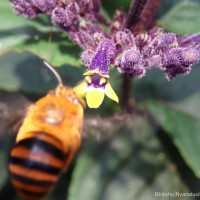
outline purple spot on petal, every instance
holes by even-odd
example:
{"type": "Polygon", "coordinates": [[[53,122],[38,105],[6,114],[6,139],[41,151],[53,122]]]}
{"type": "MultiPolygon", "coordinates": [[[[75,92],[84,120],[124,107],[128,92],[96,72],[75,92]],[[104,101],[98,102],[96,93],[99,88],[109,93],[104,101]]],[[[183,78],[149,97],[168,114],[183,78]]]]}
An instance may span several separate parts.
{"type": "Polygon", "coordinates": [[[107,84],[107,79],[105,79],[105,82],[101,83],[102,77],[98,74],[94,74],[90,76],[91,80],[91,83],[88,83],[88,86],[90,86],[94,88],[105,88],[106,82],[107,84]]]}

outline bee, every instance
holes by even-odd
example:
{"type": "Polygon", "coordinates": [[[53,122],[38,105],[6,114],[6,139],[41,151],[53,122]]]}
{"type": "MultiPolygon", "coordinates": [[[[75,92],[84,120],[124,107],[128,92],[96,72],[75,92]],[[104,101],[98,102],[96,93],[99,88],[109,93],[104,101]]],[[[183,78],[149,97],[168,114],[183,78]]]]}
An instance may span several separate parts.
{"type": "Polygon", "coordinates": [[[57,77],[59,83],[56,89],[53,90],[29,107],[25,118],[20,128],[16,138],[16,142],[11,151],[9,166],[11,177],[11,182],[17,190],[20,196],[28,200],[39,200],[52,190],[55,184],[58,180],[61,173],[66,170],[76,152],[79,148],[81,143],[81,131],[83,123],[84,110],[85,104],[84,100],[77,95],[72,88],[63,86],[61,78],[53,68],[46,61],[45,63],[57,77]]]}

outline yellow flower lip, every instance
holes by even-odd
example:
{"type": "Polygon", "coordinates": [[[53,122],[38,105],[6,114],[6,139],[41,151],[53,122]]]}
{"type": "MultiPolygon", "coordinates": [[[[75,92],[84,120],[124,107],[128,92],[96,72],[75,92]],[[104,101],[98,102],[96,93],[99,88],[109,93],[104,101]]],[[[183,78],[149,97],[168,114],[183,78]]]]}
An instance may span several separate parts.
{"type": "Polygon", "coordinates": [[[109,83],[107,83],[105,87],[105,89],[101,88],[97,88],[89,87],[86,93],[86,101],[89,107],[92,108],[96,108],[100,107],[100,106],[102,103],[105,95],[109,97],[111,99],[117,102],[117,104],[119,100],[116,94],[109,83]]]}
{"type": "Polygon", "coordinates": [[[86,95],[86,101],[89,107],[92,108],[97,108],[102,104],[105,94],[103,89],[101,88],[92,88],[90,87],[87,92],[86,95]]]}
{"type": "Polygon", "coordinates": [[[96,70],[94,70],[93,73],[86,72],[84,75],[86,75],[85,80],[83,81],[78,85],[74,88],[75,92],[81,96],[86,98],[87,105],[91,108],[98,108],[102,104],[105,95],[118,103],[119,101],[118,97],[108,81],[107,82],[107,77],[103,76],[99,73],[98,74],[101,78],[99,83],[99,87],[94,87],[91,85],[90,85],[92,80],[91,77],[91,75],[95,74],[94,71],[96,72],[96,70]],[[105,83],[104,87],[101,86],[105,83]]]}

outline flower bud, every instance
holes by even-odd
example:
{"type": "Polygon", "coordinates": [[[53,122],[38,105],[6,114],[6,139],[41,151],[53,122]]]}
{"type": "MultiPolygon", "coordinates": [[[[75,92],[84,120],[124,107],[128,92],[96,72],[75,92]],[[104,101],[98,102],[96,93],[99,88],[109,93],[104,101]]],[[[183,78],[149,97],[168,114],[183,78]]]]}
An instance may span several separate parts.
{"type": "Polygon", "coordinates": [[[61,7],[56,7],[54,10],[53,8],[51,19],[52,17],[52,22],[55,24],[59,24],[60,26],[67,27],[74,23],[78,20],[79,16],[79,8],[78,4],[74,2],[75,3],[69,3],[66,7],[65,9],[61,7]]]}
{"type": "Polygon", "coordinates": [[[196,49],[192,48],[184,48],[184,50],[182,52],[182,65],[187,66],[196,64],[200,59],[200,51],[199,53],[196,49]]]}
{"type": "Polygon", "coordinates": [[[95,54],[95,52],[91,50],[86,50],[87,51],[83,51],[81,54],[81,59],[82,63],[84,66],[88,66],[88,68],[91,64],[93,58],[95,54]]]}
{"type": "Polygon", "coordinates": [[[183,61],[182,56],[182,54],[183,48],[179,47],[175,48],[172,48],[165,51],[163,55],[164,61],[163,61],[164,66],[176,65],[178,66],[179,64],[180,66],[183,61]]]}
{"type": "Polygon", "coordinates": [[[188,35],[184,36],[180,38],[180,44],[183,46],[195,46],[200,44],[200,33],[194,33],[196,34],[188,35]]]}
{"type": "Polygon", "coordinates": [[[161,48],[168,47],[176,47],[178,45],[177,40],[177,38],[175,34],[173,33],[165,33],[160,37],[159,38],[159,45],[161,48]]]}
{"type": "Polygon", "coordinates": [[[146,58],[144,62],[145,62],[145,67],[148,68],[162,68],[162,57],[158,54],[156,55],[154,55],[151,57],[146,58]]]}
{"type": "Polygon", "coordinates": [[[56,7],[52,12],[52,17],[51,15],[52,21],[54,24],[58,24],[64,26],[69,26],[71,23],[69,19],[68,20],[67,15],[65,9],[61,7],[56,7]]]}
{"type": "Polygon", "coordinates": [[[80,12],[84,14],[87,14],[93,10],[94,8],[93,0],[77,0],[77,2],[80,8],[80,12]]]}
{"type": "Polygon", "coordinates": [[[125,27],[126,19],[126,15],[125,11],[121,9],[117,9],[114,14],[113,19],[111,23],[109,29],[110,27],[109,33],[112,34],[116,32],[117,31],[121,30],[125,27]]]}
{"type": "Polygon", "coordinates": [[[103,30],[100,26],[96,24],[91,22],[92,21],[82,20],[79,24],[81,30],[87,31],[89,34],[94,34],[94,39],[95,39],[97,35],[97,38],[99,33],[100,33],[104,35],[104,31],[103,30]]]}
{"type": "Polygon", "coordinates": [[[200,60],[199,52],[195,49],[191,48],[183,48],[179,47],[177,48],[173,48],[165,52],[164,57],[164,69],[167,75],[167,78],[170,80],[178,75],[184,74],[188,74],[191,69],[191,66],[196,63],[200,60]]]}
{"type": "Polygon", "coordinates": [[[144,76],[145,72],[145,69],[142,63],[142,57],[139,51],[131,50],[127,50],[123,52],[121,59],[121,64],[119,68],[119,70],[120,72],[129,74],[131,76],[135,76],[140,77],[144,76]]]}
{"type": "Polygon", "coordinates": [[[166,78],[169,80],[173,80],[171,79],[179,75],[185,75],[189,73],[191,69],[191,67],[184,67],[180,65],[178,66],[174,65],[174,67],[172,64],[171,66],[167,66],[165,70],[166,74],[166,78]]]}
{"type": "Polygon", "coordinates": [[[81,47],[84,49],[95,49],[96,47],[96,41],[94,41],[93,36],[94,35],[91,35],[85,31],[83,30],[78,30],[80,31],[73,33],[75,32],[71,32],[71,34],[69,31],[69,39],[70,39],[76,43],[81,47]]]}
{"type": "Polygon", "coordinates": [[[139,51],[131,50],[127,50],[123,52],[121,59],[121,64],[122,66],[125,70],[130,68],[134,67],[134,65],[139,63],[140,61],[141,63],[142,58],[140,53],[139,51]]]}
{"type": "Polygon", "coordinates": [[[12,6],[15,13],[18,15],[28,18],[35,18],[39,12],[40,12],[38,8],[37,8],[33,5],[31,0],[13,0],[12,2],[12,6]]]}
{"type": "Polygon", "coordinates": [[[142,65],[138,65],[138,66],[133,68],[132,73],[130,73],[130,76],[133,77],[141,78],[145,75],[146,71],[145,69],[142,65]]]}
{"type": "Polygon", "coordinates": [[[194,48],[191,48],[179,47],[177,48],[173,48],[165,52],[164,57],[164,65],[182,65],[186,67],[196,64],[200,59],[200,54],[198,50],[194,48]]]}
{"type": "Polygon", "coordinates": [[[136,49],[135,37],[134,36],[129,30],[124,30],[126,31],[117,31],[113,37],[114,42],[118,45],[122,47],[122,49],[127,49],[131,48],[136,49]]]}
{"type": "Polygon", "coordinates": [[[66,11],[69,12],[72,17],[74,17],[78,15],[79,15],[80,11],[80,9],[79,5],[75,2],[69,2],[71,3],[67,4],[66,11]]]}
{"type": "Polygon", "coordinates": [[[150,38],[148,33],[146,32],[142,32],[144,33],[137,34],[135,38],[136,38],[135,42],[138,49],[143,49],[144,51],[144,47],[147,45],[148,45],[150,38]]]}
{"type": "Polygon", "coordinates": [[[45,13],[51,14],[52,11],[56,5],[56,0],[32,0],[34,6],[38,8],[40,10],[45,13]]]}

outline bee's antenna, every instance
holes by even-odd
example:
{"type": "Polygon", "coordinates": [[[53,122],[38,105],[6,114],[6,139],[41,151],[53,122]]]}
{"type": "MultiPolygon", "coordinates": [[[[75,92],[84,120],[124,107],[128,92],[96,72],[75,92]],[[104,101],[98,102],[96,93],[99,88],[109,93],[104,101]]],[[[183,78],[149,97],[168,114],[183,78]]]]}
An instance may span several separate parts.
{"type": "Polygon", "coordinates": [[[48,63],[45,61],[43,61],[44,63],[51,71],[55,76],[57,80],[59,85],[63,85],[62,80],[60,76],[56,70],[48,63]]]}

